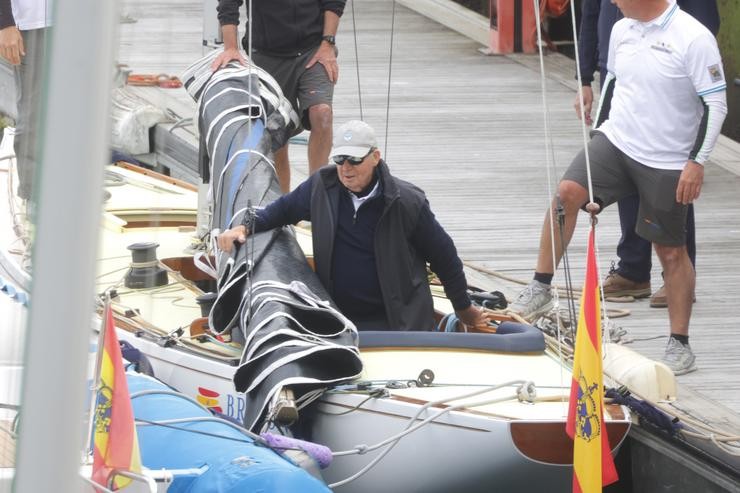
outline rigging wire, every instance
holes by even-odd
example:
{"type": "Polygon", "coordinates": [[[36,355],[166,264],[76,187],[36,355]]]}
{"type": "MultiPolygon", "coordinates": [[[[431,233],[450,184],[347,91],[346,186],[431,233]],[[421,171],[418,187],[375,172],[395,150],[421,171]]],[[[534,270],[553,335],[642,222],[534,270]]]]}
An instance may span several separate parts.
{"type": "Polygon", "coordinates": [[[385,127],[385,138],[384,142],[385,148],[384,154],[387,161],[389,145],[388,144],[389,122],[390,100],[392,73],[394,37],[395,29],[394,30],[396,7],[396,0],[393,0],[393,3],[391,19],[391,30],[389,54],[388,76],[387,89],[386,104],[385,127]]]}
{"type": "MultiPolygon", "coordinates": [[[[548,198],[553,196],[553,177],[551,172],[555,167],[551,133],[550,132],[550,119],[546,85],[543,46],[542,34],[540,29],[541,23],[541,14],[538,0],[533,0],[534,5],[538,50],[540,69],[540,81],[543,110],[544,131],[546,151],[546,195],[548,198]]],[[[551,212],[548,214],[551,242],[551,251],[553,268],[557,265],[554,238],[555,228],[552,211],[552,205],[547,209],[551,212]]],[[[559,341],[562,335],[560,329],[561,325],[559,311],[559,297],[558,290],[555,290],[553,295],[557,330],[557,337],[559,341]]],[[[558,359],[562,361],[562,351],[558,345],[558,359]]]]}
{"type": "MultiPolygon", "coordinates": [[[[571,7],[571,18],[575,52],[577,87],[577,93],[579,101],[579,110],[583,113],[584,103],[582,77],[578,44],[579,33],[578,33],[575,9],[571,7]]],[[[586,122],[583,114],[581,114],[579,119],[581,123],[581,127],[582,141],[586,166],[589,202],[594,204],[593,187],[591,174],[590,155],[587,142],[589,142],[586,122]]],[[[603,288],[599,271],[599,250],[595,226],[596,222],[595,214],[592,211],[591,221],[594,228],[594,254],[596,258],[596,276],[602,301],[606,299],[603,288]]],[[[608,324],[609,319],[605,303],[601,303],[602,317],[608,324]]],[[[610,342],[610,334],[607,329],[603,338],[603,344],[610,342]]]]}
{"type": "Polygon", "coordinates": [[[356,74],[358,94],[359,105],[360,115],[360,120],[364,122],[364,117],[363,108],[360,75],[358,48],[357,31],[355,11],[355,1],[351,0],[352,21],[353,29],[353,35],[355,56],[356,74]]]}

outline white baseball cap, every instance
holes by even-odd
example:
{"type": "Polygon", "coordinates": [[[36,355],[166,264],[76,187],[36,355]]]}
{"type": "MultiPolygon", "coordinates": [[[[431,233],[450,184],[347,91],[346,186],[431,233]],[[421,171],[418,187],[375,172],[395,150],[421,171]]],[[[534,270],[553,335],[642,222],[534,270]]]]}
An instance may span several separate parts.
{"type": "Polygon", "coordinates": [[[377,147],[377,141],[374,130],[369,125],[362,121],[358,120],[352,120],[343,124],[335,131],[333,141],[333,147],[330,157],[345,155],[356,157],[365,156],[372,149],[377,147]]]}

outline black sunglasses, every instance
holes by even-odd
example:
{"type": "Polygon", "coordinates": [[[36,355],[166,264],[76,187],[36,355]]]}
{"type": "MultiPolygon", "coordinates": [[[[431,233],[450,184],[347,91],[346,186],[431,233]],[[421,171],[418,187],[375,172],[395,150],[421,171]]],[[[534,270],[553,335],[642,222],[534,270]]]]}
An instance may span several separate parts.
{"type": "Polygon", "coordinates": [[[342,165],[346,160],[350,165],[355,166],[360,165],[376,148],[371,148],[368,153],[361,157],[357,157],[348,155],[338,155],[333,157],[332,159],[336,165],[342,165]]]}

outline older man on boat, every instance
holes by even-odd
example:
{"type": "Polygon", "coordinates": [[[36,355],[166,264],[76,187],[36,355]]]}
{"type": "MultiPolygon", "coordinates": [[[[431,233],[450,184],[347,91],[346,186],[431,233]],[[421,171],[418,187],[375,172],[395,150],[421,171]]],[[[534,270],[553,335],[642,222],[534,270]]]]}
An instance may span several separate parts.
{"type": "MultiPolygon", "coordinates": [[[[311,220],[316,273],[341,311],[361,330],[430,330],[434,329],[433,302],[428,283],[426,262],[440,279],[460,321],[467,327],[486,325],[487,316],[470,301],[462,264],[452,240],[436,219],[422,190],[411,184],[392,176],[381,156],[374,130],[364,122],[355,120],[344,124],[335,132],[331,159],[334,164],[322,168],[292,191],[256,213],[253,230],[258,232],[306,220],[311,220]]],[[[247,225],[239,225],[219,235],[218,246],[225,251],[231,251],[235,243],[244,243],[249,232],[247,225]]]]}
{"type": "MultiPolygon", "coordinates": [[[[594,199],[602,208],[634,193],[639,194],[640,204],[636,233],[652,243],[663,267],[671,334],[662,360],[678,375],[696,370],[695,357],[689,343],[689,326],[695,282],[695,272],[687,254],[685,225],[688,205],[699,197],[704,177],[704,166],[716,142],[727,111],[725,83],[721,59],[715,38],[706,27],[669,0],[613,0],[626,17],[614,25],[609,45],[608,71],[593,137],[588,145],[594,199]]],[[[539,255],[533,280],[509,308],[530,319],[552,308],[551,283],[554,271],[574,231],[578,212],[589,199],[585,152],[581,151],[559,183],[558,195],[551,211],[562,205],[564,212],[562,231],[555,228],[554,244],[547,216],[542,230],[539,255]]]]}

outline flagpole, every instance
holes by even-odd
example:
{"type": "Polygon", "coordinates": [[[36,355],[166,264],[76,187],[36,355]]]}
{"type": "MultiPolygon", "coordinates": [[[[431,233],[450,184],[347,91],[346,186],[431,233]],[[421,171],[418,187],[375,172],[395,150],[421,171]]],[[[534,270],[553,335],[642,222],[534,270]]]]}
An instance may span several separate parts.
{"type": "Polygon", "coordinates": [[[105,325],[107,321],[107,310],[111,309],[111,305],[110,292],[105,292],[105,298],[97,342],[96,355],[96,361],[90,388],[89,390],[92,396],[89,409],[88,416],[89,421],[87,439],[87,456],[92,456],[94,447],[93,438],[95,423],[95,411],[97,403],[97,393],[100,388],[101,370],[106,329],[105,325]]]}

